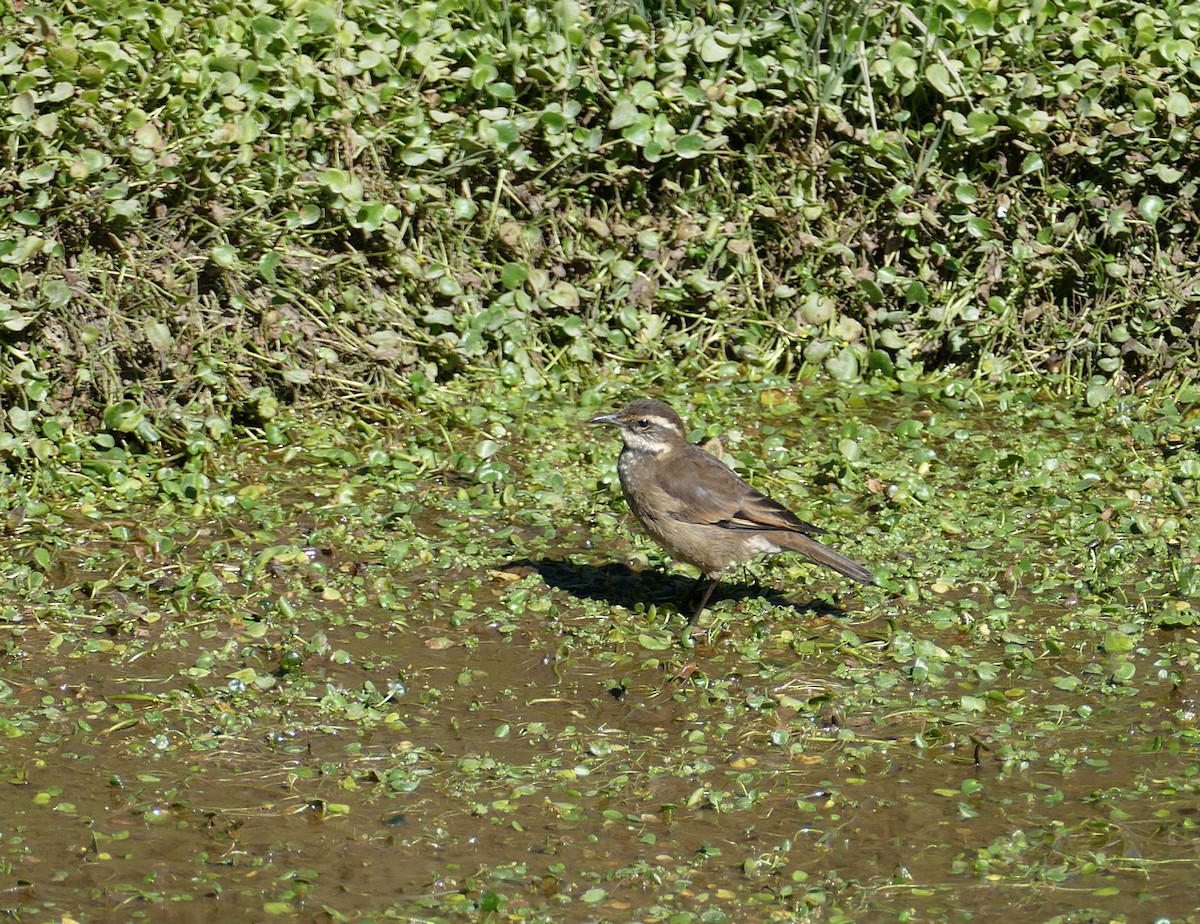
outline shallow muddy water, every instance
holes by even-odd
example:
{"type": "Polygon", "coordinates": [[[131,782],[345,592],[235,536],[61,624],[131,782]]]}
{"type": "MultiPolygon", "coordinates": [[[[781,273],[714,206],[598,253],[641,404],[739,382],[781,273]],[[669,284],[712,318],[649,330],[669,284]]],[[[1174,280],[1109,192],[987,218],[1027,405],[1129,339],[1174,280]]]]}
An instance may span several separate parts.
{"type": "MultiPolygon", "coordinates": [[[[468,920],[627,921],[941,920],[1195,921],[1200,842],[1199,646],[1186,582],[1196,549],[1191,506],[1180,509],[1165,489],[1174,482],[1192,503],[1194,486],[1153,453],[1114,438],[1112,420],[1082,418],[1033,449],[1018,448],[1028,415],[1004,423],[949,405],[918,415],[909,401],[860,409],[854,449],[786,459],[804,479],[753,477],[842,534],[840,541],[878,564],[882,587],[859,589],[786,558],[733,573],[687,648],[677,602],[691,579],[629,530],[611,482],[614,447],[571,431],[541,463],[512,423],[502,474],[409,472],[396,445],[377,450],[393,463],[335,464],[306,453],[236,467],[218,489],[238,501],[198,516],[157,504],[104,515],[22,526],[12,538],[0,705],[3,909],[13,920],[468,920]],[[56,552],[40,583],[27,566],[39,546],[56,552]],[[1022,458],[998,468],[998,441],[1022,458]],[[576,471],[577,491],[555,479],[576,471]]],[[[767,414],[733,452],[790,445],[792,430],[767,414]]]]}
{"type": "MultiPolygon", "coordinates": [[[[3,798],[14,881],[5,904],[19,914],[81,913],[81,893],[98,919],[141,914],[154,919],[233,915],[249,921],[281,901],[297,911],[328,905],[355,916],[389,908],[443,915],[466,901],[532,905],[568,920],[652,919],[669,906],[719,908],[738,921],[760,900],[766,916],[783,906],[800,912],[814,889],[829,903],[853,908],[867,893],[872,914],[914,912],[922,919],[988,917],[1004,909],[1038,919],[1096,904],[1137,921],[1145,912],[1185,921],[1194,904],[1196,794],[1162,782],[1186,778],[1196,756],[1156,740],[1186,704],[1166,688],[1101,706],[1085,728],[1037,728],[1019,760],[975,749],[966,729],[914,746],[929,725],[908,715],[841,715],[841,729],[780,707],[755,711],[703,693],[704,666],[680,680],[635,652],[603,666],[570,658],[555,666],[553,637],[435,636],[399,632],[345,642],[353,657],[380,657],[403,667],[407,688],[385,707],[395,718],[365,731],[349,718],[278,735],[253,726],[183,760],[169,744],[158,749],[143,724],[172,679],[165,657],[155,659],[155,675],[136,681],[93,665],[82,678],[43,662],[53,679],[42,699],[130,703],[127,718],[102,715],[86,723],[44,710],[41,736],[11,740],[5,750],[9,776],[3,798]],[[771,742],[781,729],[794,736],[785,748],[771,742]],[[616,671],[627,686],[615,696],[616,671]]],[[[842,683],[800,662],[771,669],[768,684],[722,675],[728,694],[838,699],[842,683]]],[[[329,670],[321,681],[354,687],[369,681],[371,672],[329,670]]],[[[149,719],[167,739],[190,731],[149,719]]],[[[691,653],[692,664],[721,657],[701,647],[691,653]]],[[[20,691],[25,670],[7,680],[20,691]]]]}

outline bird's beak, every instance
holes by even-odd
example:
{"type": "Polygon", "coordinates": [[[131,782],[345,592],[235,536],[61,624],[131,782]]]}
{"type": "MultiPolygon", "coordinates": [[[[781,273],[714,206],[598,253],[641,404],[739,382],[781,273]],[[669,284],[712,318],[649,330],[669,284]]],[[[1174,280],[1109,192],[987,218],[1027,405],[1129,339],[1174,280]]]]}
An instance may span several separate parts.
{"type": "Polygon", "coordinates": [[[594,417],[587,422],[592,425],[604,424],[611,425],[618,425],[618,417],[614,414],[607,414],[594,417]]]}

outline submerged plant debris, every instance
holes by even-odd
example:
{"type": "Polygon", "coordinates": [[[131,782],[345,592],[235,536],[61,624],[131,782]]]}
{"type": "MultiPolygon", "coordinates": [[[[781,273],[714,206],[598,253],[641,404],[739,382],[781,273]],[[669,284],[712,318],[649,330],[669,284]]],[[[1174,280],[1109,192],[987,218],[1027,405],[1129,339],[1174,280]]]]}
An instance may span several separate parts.
{"type": "Polygon", "coordinates": [[[2,911],[14,920],[166,920],[201,915],[239,922],[297,913],[311,919],[457,921],[498,913],[510,921],[973,920],[1007,913],[1034,920],[1194,921],[1200,835],[1198,428],[1197,393],[1072,405],[1025,389],[893,382],[832,391],[765,384],[678,388],[663,396],[681,411],[696,441],[722,437],[725,461],[875,568],[881,587],[863,589],[787,555],[736,570],[689,640],[678,604],[691,577],[633,530],[616,485],[616,445],[579,424],[630,396],[616,384],[565,402],[537,392],[433,389],[387,425],[309,420],[200,474],[113,456],[3,494],[3,671],[0,675],[2,911]]]}

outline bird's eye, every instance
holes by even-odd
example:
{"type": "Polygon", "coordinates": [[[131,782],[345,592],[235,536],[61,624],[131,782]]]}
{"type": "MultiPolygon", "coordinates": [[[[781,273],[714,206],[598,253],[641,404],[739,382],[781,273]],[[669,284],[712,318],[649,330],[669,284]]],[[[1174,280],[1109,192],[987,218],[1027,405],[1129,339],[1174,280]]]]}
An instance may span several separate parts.
{"type": "Polygon", "coordinates": [[[651,425],[651,421],[647,418],[643,418],[638,420],[636,426],[641,430],[645,430],[649,429],[651,425]]]}

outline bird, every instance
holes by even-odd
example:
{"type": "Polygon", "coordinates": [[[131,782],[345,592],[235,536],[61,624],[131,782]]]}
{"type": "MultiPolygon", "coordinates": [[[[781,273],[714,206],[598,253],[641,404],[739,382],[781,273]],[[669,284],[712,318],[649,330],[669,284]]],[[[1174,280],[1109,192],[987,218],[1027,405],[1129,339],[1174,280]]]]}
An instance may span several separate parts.
{"type": "Polygon", "coordinates": [[[802,520],[784,506],[748,484],[714,456],[687,440],[682,418],[664,401],[640,397],[614,413],[592,417],[589,424],[616,426],[624,443],[618,459],[619,479],[626,502],[639,524],[673,559],[698,567],[702,573],[692,593],[699,599],[687,623],[693,625],[710,600],[727,567],[758,557],[791,550],[858,582],[874,586],[876,579],[870,570],[815,539],[826,531],[802,520]]]}

